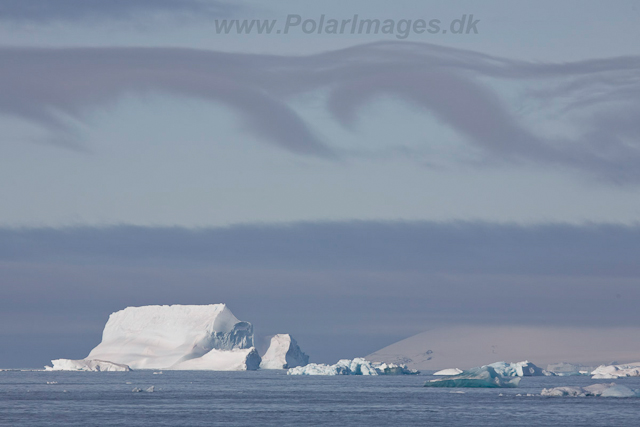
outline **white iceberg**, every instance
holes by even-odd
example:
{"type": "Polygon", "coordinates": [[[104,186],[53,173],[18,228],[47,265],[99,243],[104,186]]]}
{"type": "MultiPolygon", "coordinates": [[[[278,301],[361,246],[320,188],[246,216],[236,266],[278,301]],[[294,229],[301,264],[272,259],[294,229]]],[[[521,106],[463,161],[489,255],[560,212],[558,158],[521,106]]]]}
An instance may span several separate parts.
{"type": "Polygon", "coordinates": [[[577,397],[598,396],[603,397],[640,397],[640,390],[633,390],[625,386],[609,383],[611,384],[596,384],[585,387],[564,387],[546,388],[541,391],[541,396],[554,397],[562,397],[566,396],[577,397]]]}
{"type": "Polygon", "coordinates": [[[493,368],[498,373],[503,376],[508,376],[512,377],[515,376],[519,377],[528,376],[552,376],[553,374],[547,372],[529,361],[525,360],[526,361],[512,363],[504,362],[497,362],[487,365],[488,366],[493,368]]]}
{"type": "Polygon", "coordinates": [[[406,365],[390,364],[378,362],[371,362],[363,358],[354,358],[353,360],[343,359],[334,365],[318,364],[312,363],[302,367],[291,368],[287,372],[288,375],[390,375],[417,374],[419,371],[408,369],[406,365]]]}
{"type": "Polygon", "coordinates": [[[165,369],[256,370],[260,363],[260,357],[253,346],[253,326],[249,323],[238,320],[224,304],[184,305],[131,307],[111,314],[103,332],[102,342],[91,351],[85,361],[92,360],[108,361],[114,364],[126,365],[134,369],[165,369]]]}
{"type": "Polygon", "coordinates": [[[426,387],[457,387],[480,388],[492,388],[517,387],[521,379],[520,377],[506,377],[500,374],[493,368],[489,366],[474,368],[464,371],[460,374],[444,378],[427,381],[424,385],[426,387]]]}
{"type": "Polygon", "coordinates": [[[560,362],[547,365],[546,371],[551,373],[556,376],[576,376],[585,375],[589,373],[592,369],[588,369],[581,365],[577,365],[565,362],[560,362]]]}
{"type": "Polygon", "coordinates": [[[597,368],[591,372],[592,379],[615,379],[627,377],[640,377],[640,361],[635,363],[618,365],[602,365],[597,368]]]}
{"type": "Polygon", "coordinates": [[[372,362],[372,365],[377,372],[381,375],[415,375],[420,374],[418,370],[408,368],[406,365],[402,364],[389,363],[381,362],[372,362]]]}
{"type": "Polygon", "coordinates": [[[263,356],[260,365],[260,369],[287,369],[307,365],[310,357],[302,351],[295,340],[288,334],[277,334],[271,338],[270,345],[267,351],[263,356]]]}
{"type": "Polygon", "coordinates": [[[61,359],[52,360],[52,366],[45,366],[45,370],[56,371],[60,370],[71,371],[92,371],[96,372],[101,371],[131,371],[131,369],[128,365],[115,363],[107,361],[87,359],[81,360],[61,359]]]}
{"type": "Polygon", "coordinates": [[[345,359],[340,360],[334,365],[318,364],[312,363],[305,366],[301,366],[289,369],[287,372],[288,375],[378,375],[378,371],[374,367],[371,362],[366,360],[363,358],[354,358],[353,360],[345,359]]]}

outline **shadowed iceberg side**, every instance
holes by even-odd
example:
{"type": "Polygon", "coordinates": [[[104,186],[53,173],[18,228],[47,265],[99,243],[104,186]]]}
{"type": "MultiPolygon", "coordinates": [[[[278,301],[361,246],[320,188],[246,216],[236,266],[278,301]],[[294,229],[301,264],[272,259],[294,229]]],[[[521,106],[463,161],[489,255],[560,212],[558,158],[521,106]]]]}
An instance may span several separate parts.
{"type": "Polygon", "coordinates": [[[295,339],[288,334],[277,334],[271,338],[270,345],[267,351],[263,356],[260,366],[261,369],[287,369],[307,365],[310,357],[304,353],[300,348],[295,339]]]}

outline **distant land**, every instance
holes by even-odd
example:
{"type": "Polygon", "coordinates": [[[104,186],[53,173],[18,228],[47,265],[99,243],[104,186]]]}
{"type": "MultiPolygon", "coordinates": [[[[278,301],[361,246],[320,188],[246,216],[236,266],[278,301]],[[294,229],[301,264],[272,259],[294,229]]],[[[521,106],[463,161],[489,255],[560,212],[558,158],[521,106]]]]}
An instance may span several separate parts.
{"type": "Polygon", "coordinates": [[[589,366],[596,366],[615,362],[624,363],[640,361],[640,327],[598,328],[505,326],[455,326],[434,328],[395,343],[366,356],[367,360],[407,364],[410,368],[422,370],[438,370],[448,368],[466,369],[499,361],[515,361],[528,360],[544,368],[548,363],[567,362],[589,366]]]}

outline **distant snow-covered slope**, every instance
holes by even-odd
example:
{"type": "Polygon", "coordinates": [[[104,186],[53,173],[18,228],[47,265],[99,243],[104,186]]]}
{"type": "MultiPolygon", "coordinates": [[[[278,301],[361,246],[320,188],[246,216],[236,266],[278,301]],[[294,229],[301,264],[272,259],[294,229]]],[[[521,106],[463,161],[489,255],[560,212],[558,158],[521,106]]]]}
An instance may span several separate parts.
{"type": "Polygon", "coordinates": [[[613,361],[624,362],[637,361],[640,355],[640,328],[568,328],[509,326],[456,326],[435,328],[400,341],[366,356],[370,361],[383,361],[406,364],[411,368],[423,370],[436,370],[455,367],[463,370],[492,363],[497,361],[530,360],[543,367],[550,363],[567,362],[592,366],[613,361]]]}
{"type": "Polygon", "coordinates": [[[253,348],[253,326],[249,323],[238,320],[224,304],[211,305],[185,305],[129,307],[111,314],[103,332],[102,342],[90,352],[86,359],[102,360],[127,365],[134,369],[206,369],[224,370],[257,369],[260,359],[256,351],[233,351],[253,348]]]}

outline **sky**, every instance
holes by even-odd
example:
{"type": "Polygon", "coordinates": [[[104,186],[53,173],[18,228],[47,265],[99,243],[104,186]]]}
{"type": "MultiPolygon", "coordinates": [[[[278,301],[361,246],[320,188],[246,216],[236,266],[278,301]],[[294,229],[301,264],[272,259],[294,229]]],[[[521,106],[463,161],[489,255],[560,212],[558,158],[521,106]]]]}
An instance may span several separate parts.
{"type": "Polygon", "coordinates": [[[366,355],[436,325],[504,325],[617,327],[637,325],[639,224],[640,210],[640,5],[633,1],[485,2],[412,1],[378,2],[355,0],[325,2],[186,0],[0,0],[0,367],[40,367],[53,358],[82,358],[97,344],[109,313],[131,305],[227,303],[237,317],[253,323],[258,337],[291,332],[314,362],[366,355]],[[269,33],[232,27],[245,19],[274,25],[269,33]],[[379,32],[361,25],[364,20],[380,20],[379,32]]]}

